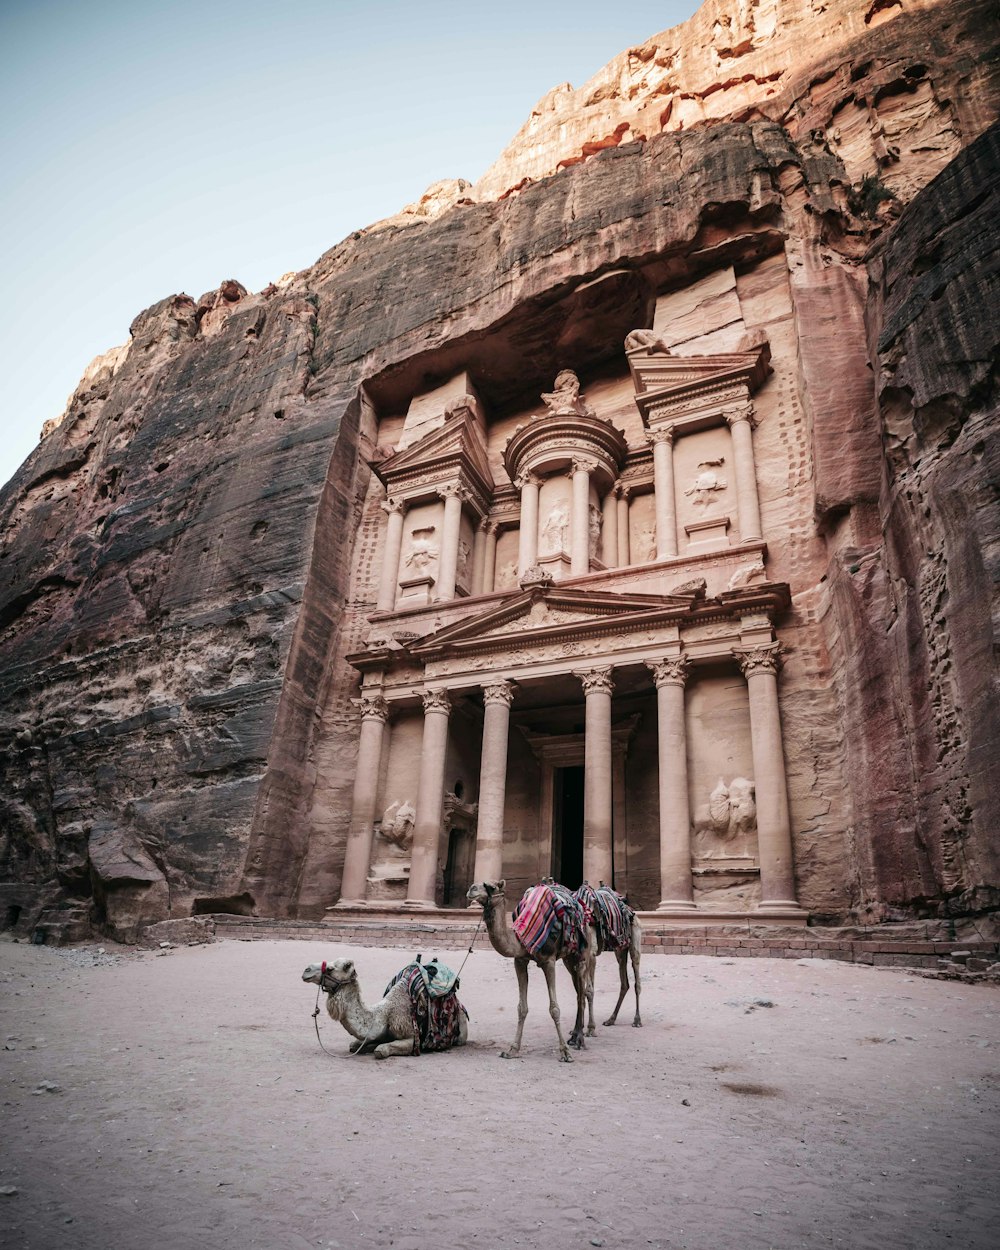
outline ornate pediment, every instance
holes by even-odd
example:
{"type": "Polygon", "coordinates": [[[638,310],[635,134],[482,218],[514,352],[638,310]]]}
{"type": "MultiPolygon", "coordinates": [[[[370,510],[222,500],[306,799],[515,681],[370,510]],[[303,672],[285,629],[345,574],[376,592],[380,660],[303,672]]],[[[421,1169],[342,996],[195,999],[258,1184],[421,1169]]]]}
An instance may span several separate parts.
{"type": "Polygon", "coordinates": [[[470,409],[460,408],[445,423],[419,440],[385,459],[371,464],[372,469],[385,486],[389,495],[406,498],[420,492],[426,486],[465,479],[465,483],[486,500],[495,488],[482,433],[470,409]]]}
{"type": "Polygon", "coordinates": [[[702,356],[678,356],[646,347],[628,352],[628,361],[635,389],[636,402],[645,423],[650,426],[670,424],[673,416],[685,420],[694,419],[702,412],[748,400],[761,385],[770,371],[770,349],[766,340],[747,342],[746,350],[702,356]]]}
{"type": "Polygon", "coordinates": [[[520,645],[529,645],[534,640],[541,642],[564,634],[583,633],[612,626],[619,631],[643,624],[651,617],[684,616],[698,600],[690,595],[627,595],[559,588],[557,583],[551,587],[534,587],[520,594],[511,596],[487,611],[428,635],[411,646],[408,652],[417,659],[426,660],[452,650],[461,651],[493,648],[498,643],[516,637],[520,645]]]}

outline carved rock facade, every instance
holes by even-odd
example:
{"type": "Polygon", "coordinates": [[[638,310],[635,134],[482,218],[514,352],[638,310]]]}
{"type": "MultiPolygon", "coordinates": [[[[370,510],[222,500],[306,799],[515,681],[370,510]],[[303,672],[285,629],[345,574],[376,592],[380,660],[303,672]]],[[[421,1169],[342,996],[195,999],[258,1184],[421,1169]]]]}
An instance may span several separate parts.
{"type": "Polygon", "coordinates": [[[94,923],[125,938],[149,921],[221,909],[315,916],[334,903],[454,904],[473,875],[612,877],[641,906],[672,914],[827,920],[940,914],[977,917],[997,906],[996,504],[997,102],[996,16],[985,3],[713,3],[683,28],[631,55],[640,77],[605,106],[671,114],[639,144],[628,127],[606,144],[592,122],[601,101],[579,101],[580,160],[546,148],[436,215],[404,216],[347,239],[287,284],[251,297],[235,282],[198,301],[173,296],[135,319],[130,346],[86,377],[67,411],[0,496],[0,867],[6,923],[25,928],[94,923]],[[827,28],[808,67],[764,62],[818,22],[827,28]],[[712,63],[719,88],[701,82],[702,127],[672,130],[694,98],[685,79],[712,63]]]}

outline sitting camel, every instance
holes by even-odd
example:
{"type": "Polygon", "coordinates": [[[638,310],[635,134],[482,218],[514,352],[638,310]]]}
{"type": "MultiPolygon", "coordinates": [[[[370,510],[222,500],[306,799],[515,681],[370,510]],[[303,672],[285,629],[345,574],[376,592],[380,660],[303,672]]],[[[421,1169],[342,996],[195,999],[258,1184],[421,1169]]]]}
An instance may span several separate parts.
{"type": "Polygon", "coordinates": [[[317,984],[327,995],[327,1013],[359,1041],[349,1048],[351,1053],[373,1050],[376,1059],[419,1053],[422,1044],[424,1049],[443,1049],[451,1045],[458,1046],[466,1044],[468,1033],[467,1014],[455,997],[457,1009],[457,1035],[442,1044],[428,1046],[426,1040],[420,1037],[416,1024],[411,996],[405,980],[398,980],[390,986],[382,1000],[371,1010],[362,1001],[354,962],[349,959],[339,959],[329,963],[308,965],[301,976],[303,981],[317,984]]]}
{"type": "MultiPolygon", "coordinates": [[[[578,900],[588,907],[593,916],[597,940],[597,956],[607,951],[613,953],[618,961],[620,977],[620,993],[613,1012],[603,1025],[613,1027],[629,987],[627,963],[631,959],[634,979],[636,1006],[633,1027],[642,1027],[639,1002],[641,989],[640,970],[642,932],[640,921],[623,896],[603,882],[596,891],[585,882],[575,893],[578,900]]],[[[594,1013],[592,977],[588,997],[588,1035],[592,1036],[596,1033],[594,1013]]]]}
{"type": "Polygon", "coordinates": [[[542,968],[548,989],[550,1015],[555,1025],[562,1062],[573,1062],[560,1026],[560,1013],[555,990],[555,962],[561,958],[570,973],[577,996],[577,1015],[568,1043],[578,1049],[584,1049],[584,1000],[588,992],[592,995],[593,970],[596,953],[596,937],[591,927],[586,930],[586,944],[578,951],[565,950],[560,936],[551,937],[540,950],[531,953],[512,929],[505,903],[505,880],[472,884],[467,893],[468,900],[481,904],[492,947],[501,955],[514,960],[519,989],[518,1023],[515,1041],[500,1056],[504,1058],[516,1058],[519,1054],[527,1008],[528,965],[533,962],[542,968]]]}

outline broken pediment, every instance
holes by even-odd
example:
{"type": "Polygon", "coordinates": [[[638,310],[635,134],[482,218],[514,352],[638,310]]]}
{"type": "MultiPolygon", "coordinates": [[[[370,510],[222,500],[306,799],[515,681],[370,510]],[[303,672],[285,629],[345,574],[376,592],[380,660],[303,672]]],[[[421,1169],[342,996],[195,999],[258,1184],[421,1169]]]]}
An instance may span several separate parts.
{"type": "Polygon", "coordinates": [[[370,466],[391,496],[414,499],[429,487],[447,482],[460,480],[487,500],[495,488],[482,431],[471,405],[456,404],[451,406],[451,414],[443,425],[431,431],[418,441],[382,460],[370,462],[370,466]]]}
{"type": "Polygon", "coordinates": [[[761,386],[770,371],[770,350],[768,342],[756,335],[740,345],[747,348],[736,352],[699,356],[677,356],[644,344],[626,352],[635,390],[636,402],[646,426],[670,424],[674,418],[689,418],[701,410],[708,412],[722,404],[745,401],[761,386]]]}

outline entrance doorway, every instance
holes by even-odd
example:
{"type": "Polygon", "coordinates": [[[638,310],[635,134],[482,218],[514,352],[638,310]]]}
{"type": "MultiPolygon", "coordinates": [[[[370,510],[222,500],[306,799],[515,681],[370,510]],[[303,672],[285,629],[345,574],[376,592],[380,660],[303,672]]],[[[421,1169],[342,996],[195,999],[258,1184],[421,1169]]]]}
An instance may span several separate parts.
{"type": "Polygon", "coordinates": [[[553,801],[552,875],[556,881],[574,890],[582,884],[583,874],[584,774],[584,766],[570,766],[554,769],[553,801]]]}

